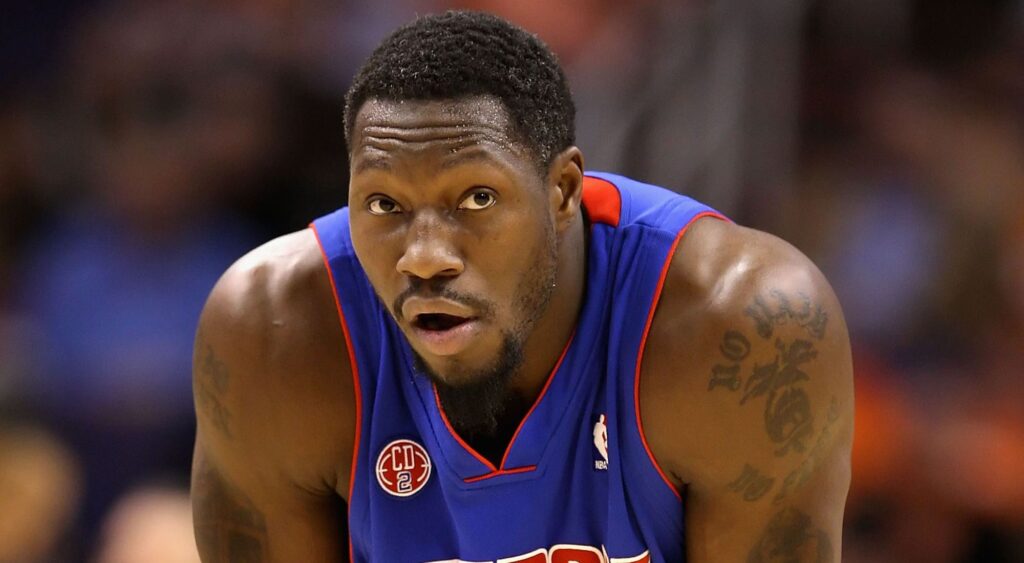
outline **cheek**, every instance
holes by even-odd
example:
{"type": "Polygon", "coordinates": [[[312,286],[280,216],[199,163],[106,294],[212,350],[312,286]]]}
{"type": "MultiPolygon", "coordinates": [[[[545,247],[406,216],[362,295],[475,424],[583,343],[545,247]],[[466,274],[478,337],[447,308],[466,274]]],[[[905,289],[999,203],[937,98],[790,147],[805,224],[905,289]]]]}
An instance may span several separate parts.
{"type": "Polygon", "coordinates": [[[358,259],[375,290],[383,297],[388,298],[392,292],[397,292],[396,287],[398,275],[395,267],[400,256],[401,237],[394,233],[372,229],[363,228],[357,223],[353,223],[351,229],[352,244],[358,259]]]}
{"type": "Polygon", "coordinates": [[[495,231],[479,239],[478,247],[474,253],[477,257],[475,266],[478,273],[486,282],[487,287],[500,294],[493,296],[509,303],[521,286],[529,286],[529,279],[539,274],[538,267],[545,263],[549,250],[549,242],[542,223],[535,221],[525,222],[521,221],[502,226],[495,225],[495,231]]]}

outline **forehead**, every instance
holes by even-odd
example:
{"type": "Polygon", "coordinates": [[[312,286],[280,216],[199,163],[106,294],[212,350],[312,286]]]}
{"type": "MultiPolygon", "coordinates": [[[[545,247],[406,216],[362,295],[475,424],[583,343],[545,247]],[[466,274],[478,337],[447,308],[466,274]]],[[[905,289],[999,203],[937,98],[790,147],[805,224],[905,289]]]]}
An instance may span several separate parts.
{"type": "Polygon", "coordinates": [[[353,124],[351,156],[357,168],[360,160],[370,157],[379,150],[398,145],[404,148],[426,150],[440,145],[455,151],[470,145],[486,145],[492,149],[526,157],[526,149],[512,138],[510,116],[501,101],[491,96],[476,96],[452,100],[402,101],[371,99],[366,101],[358,112],[353,124]]]}

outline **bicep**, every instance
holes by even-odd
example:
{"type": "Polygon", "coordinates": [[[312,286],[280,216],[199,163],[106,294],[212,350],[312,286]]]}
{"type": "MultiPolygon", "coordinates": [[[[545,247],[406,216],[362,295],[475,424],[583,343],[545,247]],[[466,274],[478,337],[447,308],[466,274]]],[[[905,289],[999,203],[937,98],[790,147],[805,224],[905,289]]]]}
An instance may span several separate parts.
{"type": "Polygon", "coordinates": [[[824,562],[839,561],[843,510],[850,477],[849,455],[852,438],[852,372],[848,339],[838,304],[823,279],[816,284],[779,284],[752,294],[741,315],[719,328],[720,340],[705,369],[703,381],[704,421],[715,420],[700,456],[717,458],[714,463],[695,464],[687,501],[687,541],[692,561],[700,563],[719,560],[824,562]]]}
{"type": "Polygon", "coordinates": [[[197,428],[192,474],[193,523],[199,552],[204,562],[250,561],[345,561],[344,504],[335,493],[321,459],[308,455],[306,441],[297,436],[295,426],[303,423],[284,405],[288,396],[267,360],[268,341],[260,335],[258,312],[239,306],[223,279],[214,291],[202,315],[196,339],[193,363],[193,386],[197,428]]]}
{"type": "Polygon", "coordinates": [[[319,496],[279,483],[261,483],[252,475],[242,475],[227,468],[207,451],[201,435],[197,440],[193,463],[192,490],[193,520],[197,546],[203,562],[249,561],[253,562],[292,561],[331,562],[345,560],[341,499],[319,496]]]}

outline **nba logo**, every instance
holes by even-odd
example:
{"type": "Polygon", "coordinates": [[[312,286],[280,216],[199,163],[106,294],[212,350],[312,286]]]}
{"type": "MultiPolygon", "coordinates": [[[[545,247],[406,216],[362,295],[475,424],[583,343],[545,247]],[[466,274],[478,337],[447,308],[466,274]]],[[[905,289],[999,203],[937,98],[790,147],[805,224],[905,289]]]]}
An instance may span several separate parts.
{"type": "Polygon", "coordinates": [[[385,491],[394,496],[401,497],[408,497],[420,491],[428,481],[431,473],[431,461],[424,447],[418,443],[407,439],[400,439],[391,442],[382,448],[376,464],[376,474],[378,482],[385,491]]]}
{"type": "Polygon", "coordinates": [[[605,414],[601,414],[597,422],[594,427],[593,434],[595,447],[602,459],[595,459],[595,469],[600,470],[607,470],[608,466],[608,435],[607,431],[606,418],[605,414]]]}

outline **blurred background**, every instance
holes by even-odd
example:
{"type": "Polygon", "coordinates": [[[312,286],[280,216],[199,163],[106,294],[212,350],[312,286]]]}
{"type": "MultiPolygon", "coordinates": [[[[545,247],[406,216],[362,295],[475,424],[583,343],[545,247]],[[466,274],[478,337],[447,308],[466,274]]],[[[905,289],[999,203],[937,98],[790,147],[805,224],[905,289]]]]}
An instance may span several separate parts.
{"type": "Polygon", "coordinates": [[[219,274],[244,251],[346,203],[347,167],[342,125],[342,99],[351,76],[382,36],[414,15],[455,7],[493,11],[534,31],[556,51],[570,76],[579,109],[578,138],[590,168],[613,170],[703,199],[745,224],[778,234],[811,255],[832,281],[845,308],[855,351],[858,429],[843,551],[846,562],[1024,562],[1024,128],[1024,2],[1017,0],[455,0],[39,0],[5,4],[0,15],[0,562],[195,562],[186,494],[193,428],[189,371],[193,331],[203,300],[219,274]]]}

